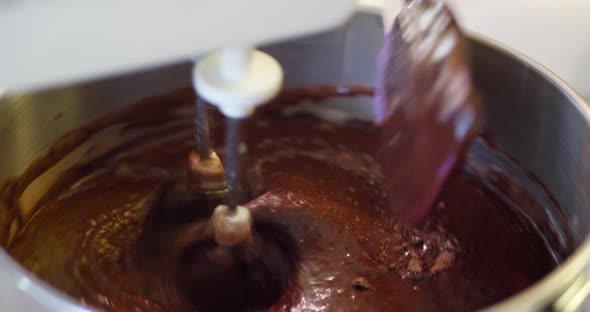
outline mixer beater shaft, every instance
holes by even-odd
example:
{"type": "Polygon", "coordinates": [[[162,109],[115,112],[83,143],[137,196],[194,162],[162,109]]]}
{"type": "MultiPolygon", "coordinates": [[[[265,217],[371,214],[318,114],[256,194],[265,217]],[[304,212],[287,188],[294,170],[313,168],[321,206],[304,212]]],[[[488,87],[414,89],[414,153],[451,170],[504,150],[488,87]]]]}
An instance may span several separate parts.
{"type": "Polygon", "coordinates": [[[201,98],[197,98],[196,103],[196,122],[197,130],[196,134],[197,144],[197,151],[200,159],[203,160],[209,159],[210,155],[209,132],[209,116],[207,104],[201,98]]]}
{"type": "Polygon", "coordinates": [[[226,125],[225,152],[225,173],[228,192],[228,197],[227,201],[230,213],[234,213],[236,209],[241,196],[240,177],[240,162],[241,146],[243,146],[241,142],[241,135],[243,119],[241,118],[226,118],[226,125]]]}

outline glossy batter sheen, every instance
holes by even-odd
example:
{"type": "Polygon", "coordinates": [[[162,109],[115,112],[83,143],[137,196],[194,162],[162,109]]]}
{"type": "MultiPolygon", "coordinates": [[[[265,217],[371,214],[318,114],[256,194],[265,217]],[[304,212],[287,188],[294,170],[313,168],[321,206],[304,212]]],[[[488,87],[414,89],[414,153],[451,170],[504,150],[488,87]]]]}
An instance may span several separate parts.
{"type": "MultiPolygon", "coordinates": [[[[414,228],[402,225],[385,212],[386,199],[380,188],[385,174],[376,160],[376,128],[370,123],[353,120],[335,124],[304,113],[286,116],[276,108],[297,103],[301,97],[315,99],[348,91],[342,88],[304,89],[288,93],[248,121],[244,135],[243,182],[247,194],[242,203],[253,211],[257,235],[269,242],[253,256],[262,258],[259,273],[275,276],[277,288],[263,290],[270,294],[284,286],[276,300],[228,292],[224,300],[212,303],[207,291],[237,288],[241,286],[217,284],[215,278],[205,280],[192,277],[218,273],[197,266],[203,245],[195,240],[215,203],[198,199],[199,195],[187,189],[187,157],[194,149],[193,97],[190,89],[148,100],[121,112],[115,113],[73,133],[54,145],[48,156],[36,162],[23,177],[7,183],[3,189],[3,203],[38,212],[29,221],[3,233],[2,240],[16,259],[41,278],[86,304],[109,311],[159,311],[236,310],[232,302],[251,300],[252,306],[271,311],[462,311],[480,308],[510,296],[532,284],[558,265],[540,236],[529,221],[513,210],[475,178],[459,171],[453,175],[437,201],[435,210],[422,225],[414,228]],[[165,191],[178,209],[155,209],[152,202],[165,191]],[[41,190],[44,196],[34,198],[41,190]]],[[[223,123],[221,117],[212,121],[217,153],[222,156],[223,123]]],[[[243,287],[244,293],[257,292],[243,287]]]]}

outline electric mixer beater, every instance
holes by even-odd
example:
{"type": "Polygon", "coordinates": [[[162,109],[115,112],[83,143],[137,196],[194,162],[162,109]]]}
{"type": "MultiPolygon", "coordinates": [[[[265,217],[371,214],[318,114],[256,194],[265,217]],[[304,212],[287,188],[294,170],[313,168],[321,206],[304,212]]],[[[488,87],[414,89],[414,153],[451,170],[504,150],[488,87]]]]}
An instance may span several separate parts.
{"type": "MultiPolygon", "coordinates": [[[[240,178],[239,163],[240,149],[242,145],[240,138],[241,127],[243,120],[253,113],[256,107],[265,103],[274,97],[279,91],[282,84],[283,73],[279,63],[266,53],[246,47],[232,47],[224,49],[220,52],[211,54],[198,62],[193,73],[194,86],[197,93],[201,98],[217,106],[226,118],[227,124],[225,143],[225,173],[228,190],[228,206],[221,205],[216,208],[213,217],[214,232],[216,240],[220,245],[232,246],[247,241],[250,237],[251,219],[250,212],[245,208],[237,205],[240,195],[239,176],[240,178]]],[[[200,135],[197,143],[200,154],[206,154],[205,149],[208,144],[206,135],[200,135]]],[[[198,128],[203,131],[206,127],[206,115],[201,115],[199,120],[204,123],[198,128]]],[[[204,112],[205,103],[200,100],[198,112],[204,112]]],[[[214,152],[208,152],[215,158],[214,152]]]]}
{"type": "MultiPolygon", "coordinates": [[[[196,105],[196,148],[189,156],[189,168],[188,181],[180,180],[163,186],[147,204],[148,212],[138,244],[138,252],[141,258],[153,260],[154,267],[162,262],[161,254],[167,254],[171,263],[182,262],[181,257],[191,258],[182,268],[178,283],[185,292],[201,294],[200,299],[193,304],[206,310],[240,311],[253,308],[260,309],[277,300],[288,284],[296,257],[290,254],[297,253],[291,243],[288,248],[280,242],[281,234],[258,222],[254,224],[250,209],[238,205],[242,199],[240,183],[240,159],[245,147],[240,138],[244,121],[258,105],[264,104],[277,94],[282,84],[282,70],[277,61],[267,54],[247,48],[228,48],[206,56],[197,63],[193,72],[193,80],[198,99],[196,105]],[[225,120],[225,143],[223,162],[212,148],[209,135],[210,115],[206,102],[216,105],[225,120]],[[162,220],[174,219],[173,215],[181,214],[195,214],[184,221],[187,225],[183,230],[162,220]],[[168,252],[163,252],[169,245],[175,246],[168,252]]],[[[144,271],[150,272],[155,269],[148,264],[144,271]]]]}

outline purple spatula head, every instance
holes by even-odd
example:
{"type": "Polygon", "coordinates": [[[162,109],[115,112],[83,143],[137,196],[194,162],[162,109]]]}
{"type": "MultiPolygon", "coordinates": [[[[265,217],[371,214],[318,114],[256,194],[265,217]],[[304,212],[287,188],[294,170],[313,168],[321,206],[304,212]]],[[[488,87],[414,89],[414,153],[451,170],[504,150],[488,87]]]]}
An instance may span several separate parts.
{"type": "Polygon", "coordinates": [[[474,136],[479,124],[481,112],[479,100],[471,78],[469,63],[464,51],[464,37],[452,13],[443,0],[405,0],[401,10],[394,23],[393,28],[387,35],[379,59],[380,73],[375,104],[376,120],[381,127],[378,157],[385,173],[384,189],[388,197],[388,208],[404,222],[414,224],[419,222],[427,215],[447,177],[459,160],[465,147],[474,136]]]}

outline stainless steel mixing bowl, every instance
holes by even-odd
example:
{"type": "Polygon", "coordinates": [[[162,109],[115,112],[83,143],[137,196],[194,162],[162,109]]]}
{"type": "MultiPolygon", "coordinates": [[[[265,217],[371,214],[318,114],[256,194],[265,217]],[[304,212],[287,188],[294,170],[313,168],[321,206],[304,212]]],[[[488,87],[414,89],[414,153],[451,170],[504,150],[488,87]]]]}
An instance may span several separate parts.
{"type": "MultiPolygon", "coordinates": [[[[556,310],[572,311],[582,306],[590,291],[590,284],[587,271],[590,260],[590,243],[587,238],[590,230],[590,118],[590,111],[582,99],[565,84],[546,69],[523,56],[473,35],[469,45],[473,63],[475,78],[487,105],[486,128],[497,144],[537,176],[547,187],[563,208],[577,250],[560,267],[529,289],[490,308],[515,311],[556,310]]],[[[183,63],[93,82],[27,94],[11,94],[9,89],[0,100],[0,138],[2,154],[0,161],[0,180],[20,174],[32,160],[42,154],[43,149],[65,133],[101,115],[151,95],[162,94],[177,88],[190,85],[190,64],[183,63]]],[[[276,56],[285,68],[287,85],[295,85],[339,82],[373,84],[375,77],[375,56],[382,39],[381,17],[372,13],[360,12],[346,25],[337,30],[314,36],[285,42],[266,47],[267,51],[276,56]]],[[[85,308],[26,271],[5,252],[0,249],[0,311],[87,311],[85,308]]],[[[6,207],[0,207],[0,217],[6,214],[6,207]]],[[[557,212],[549,211],[546,216],[550,218],[557,212]]],[[[555,220],[555,227],[566,226],[555,220]]]]}

